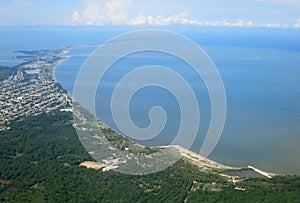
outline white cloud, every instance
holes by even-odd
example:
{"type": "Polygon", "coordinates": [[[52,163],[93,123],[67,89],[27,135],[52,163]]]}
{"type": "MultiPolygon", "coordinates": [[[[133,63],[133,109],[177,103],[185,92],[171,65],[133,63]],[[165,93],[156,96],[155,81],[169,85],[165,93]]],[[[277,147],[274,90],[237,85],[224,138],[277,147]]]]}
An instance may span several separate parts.
{"type": "Polygon", "coordinates": [[[297,18],[297,22],[292,26],[295,28],[300,28],[300,18],[298,20],[297,18]]]}
{"type": "Polygon", "coordinates": [[[181,13],[174,14],[170,16],[166,17],[161,16],[163,15],[158,15],[154,17],[150,15],[151,16],[140,15],[137,17],[133,19],[129,20],[128,25],[145,25],[164,26],[174,24],[189,24],[188,15],[188,13],[186,12],[179,12],[181,13]]]}
{"type": "Polygon", "coordinates": [[[72,19],[68,24],[77,25],[121,25],[138,26],[142,25],[159,26],[165,26],[177,24],[184,25],[204,26],[225,27],[252,27],[283,28],[290,28],[288,27],[300,28],[300,19],[298,19],[297,23],[293,25],[288,26],[287,24],[269,23],[261,25],[255,24],[251,21],[242,19],[235,21],[222,20],[210,21],[205,21],[197,19],[190,18],[189,12],[185,11],[181,12],[175,12],[168,15],[157,14],[159,15],[149,15],[142,13],[136,16],[132,13],[129,13],[132,5],[132,0],[109,0],[105,1],[95,0],[85,0],[86,4],[85,8],[81,11],[74,11],[72,15],[72,19]]]}
{"type": "Polygon", "coordinates": [[[168,16],[158,15],[154,16],[150,15],[141,14],[136,17],[129,19],[126,11],[131,4],[131,0],[110,0],[105,2],[96,0],[86,0],[87,6],[82,12],[74,11],[72,17],[71,24],[76,25],[104,25],[108,24],[117,25],[125,25],[136,26],[143,25],[160,26],[164,26],[176,24],[188,25],[207,26],[217,26],[240,27],[250,27],[254,24],[250,21],[239,20],[235,22],[223,21],[200,21],[195,19],[191,19],[188,12],[180,12],[172,14],[168,16]]]}
{"type": "Polygon", "coordinates": [[[74,24],[78,24],[80,21],[80,15],[78,11],[74,11],[72,15],[72,22],[70,23],[74,24]]]}
{"type": "Polygon", "coordinates": [[[86,4],[87,4],[86,8],[81,12],[75,11],[73,13],[71,22],[72,24],[91,25],[100,25],[111,24],[116,25],[125,23],[127,19],[127,14],[126,10],[129,5],[131,4],[131,0],[111,0],[104,2],[105,1],[93,0],[86,0],[86,4]]]}
{"type": "Polygon", "coordinates": [[[235,27],[252,27],[254,25],[252,21],[248,21],[240,20],[233,22],[227,21],[223,20],[225,21],[207,21],[198,23],[199,25],[206,26],[218,26],[235,27]]]}
{"type": "Polygon", "coordinates": [[[191,19],[190,20],[188,12],[182,12],[166,17],[161,16],[163,15],[158,15],[154,17],[152,16],[139,15],[137,18],[131,19],[127,24],[135,26],[140,25],[144,25],[163,26],[175,24],[191,25],[204,26],[217,26],[238,27],[250,27],[254,24],[250,21],[239,20],[235,22],[221,21],[202,21],[191,19]]]}
{"type": "Polygon", "coordinates": [[[286,24],[272,23],[267,23],[269,24],[264,24],[259,26],[259,27],[274,28],[288,28],[290,27],[286,24]]]}

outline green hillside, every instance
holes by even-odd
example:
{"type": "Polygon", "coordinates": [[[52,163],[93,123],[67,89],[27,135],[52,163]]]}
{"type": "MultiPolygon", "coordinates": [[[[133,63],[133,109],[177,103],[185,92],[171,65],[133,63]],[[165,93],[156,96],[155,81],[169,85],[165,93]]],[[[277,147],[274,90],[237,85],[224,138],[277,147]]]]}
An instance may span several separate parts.
{"type": "Polygon", "coordinates": [[[283,176],[270,179],[248,179],[238,183],[239,187],[247,188],[245,191],[234,190],[234,185],[218,174],[206,173],[202,172],[195,166],[183,160],[178,161],[175,165],[161,172],[143,176],[133,176],[121,174],[113,171],[104,172],[100,170],[88,169],[79,165],[82,161],[93,160],[82,146],[72,125],[72,113],[56,111],[48,114],[25,118],[18,122],[12,123],[11,130],[0,132],[0,202],[109,202],[216,202],[300,202],[300,177],[283,176]]]}

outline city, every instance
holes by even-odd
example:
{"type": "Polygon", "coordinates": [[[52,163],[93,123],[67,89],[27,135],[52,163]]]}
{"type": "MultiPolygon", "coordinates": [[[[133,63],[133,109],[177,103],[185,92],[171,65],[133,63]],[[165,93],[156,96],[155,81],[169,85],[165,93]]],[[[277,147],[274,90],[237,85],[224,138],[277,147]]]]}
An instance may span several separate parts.
{"type": "Polygon", "coordinates": [[[0,132],[9,129],[9,124],[13,121],[19,120],[25,117],[37,115],[44,113],[47,113],[56,109],[62,109],[66,107],[71,107],[71,99],[65,90],[63,90],[53,77],[53,71],[56,65],[63,61],[64,58],[58,55],[64,53],[64,50],[56,50],[54,51],[26,52],[22,53],[30,55],[22,56],[22,57],[26,62],[18,66],[16,70],[9,79],[0,83],[0,103],[1,107],[0,112],[0,132]]]}

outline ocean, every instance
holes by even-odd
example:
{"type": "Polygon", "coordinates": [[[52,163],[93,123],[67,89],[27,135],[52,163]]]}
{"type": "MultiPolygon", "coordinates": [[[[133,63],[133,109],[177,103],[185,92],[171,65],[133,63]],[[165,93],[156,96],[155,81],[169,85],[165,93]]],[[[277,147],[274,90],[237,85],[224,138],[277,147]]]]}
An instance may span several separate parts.
{"type": "MultiPolygon", "coordinates": [[[[221,138],[209,158],[224,164],[238,167],[251,165],[271,172],[293,174],[300,174],[300,62],[300,31],[291,29],[235,28],[212,28],[178,27],[172,26],[165,29],[177,32],[189,38],[202,47],[216,65],[223,81],[227,99],[227,117],[221,138]]],[[[58,82],[72,95],[73,87],[76,76],[85,60],[97,46],[117,35],[133,30],[133,28],[95,27],[39,27],[0,27],[0,65],[7,66],[13,66],[21,62],[12,51],[23,50],[51,49],[82,44],[93,44],[90,46],[72,49],[68,54],[70,58],[62,63],[56,68],[55,75],[58,82]]],[[[194,152],[199,152],[208,129],[211,110],[209,95],[202,80],[188,65],[177,58],[170,55],[151,51],[140,53],[132,54],[115,63],[107,73],[99,85],[95,100],[97,117],[116,129],[110,108],[110,101],[112,93],[118,82],[124,75],[138,67],[148,65],[157,65],[169,67],[186,79],[194,91],[199,104],[200,112],[200,127],[197,138],[191,148],[194,152]]],[[[180,107],[174,96],[165,90],[154,86],[150,86],[139,90],[133,97],[130,104],[130,115],[133,121],[138,127],[145,128],[151,123],[148,117],[149,109],[154,106],[160,106],[166,111],[168,118],[165,128],[157,137],[146,141],[134,140],[148,146],[169,144],[174,138],[180,126],[180,107]]]]}

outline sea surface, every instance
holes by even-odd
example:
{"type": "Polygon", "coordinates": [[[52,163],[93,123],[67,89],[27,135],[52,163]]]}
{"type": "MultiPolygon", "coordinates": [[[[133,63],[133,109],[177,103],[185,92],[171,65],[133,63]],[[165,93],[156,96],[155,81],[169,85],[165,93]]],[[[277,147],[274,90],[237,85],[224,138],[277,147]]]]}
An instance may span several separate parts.
{"type": "MultiPolygon", "coordinates": [[[[300,114],[300,30],[279,29],[231,28],[166,27],[165,29],[177,32],[191,39],[204,49],[216,66],[220,74],[224,84],[227,100],[227,117],[223,133],[216,147],[209,157],[214,160],[227,165],[240,167],[251,165],[270,172],[296,174],[300,175],[300,114]]],[[[128,28],[100,27],[0,27],[0,65],[11,67],[21,62],[12,51],[23,50],[52,49],[83,44],[90,45],[72,49],[68,54],[70,58],[62,63],[56,68],[55,76],[59,83],[72,95],[74,82],[82,64],[98,45],[120,34],[133,30],[128,28]]],[[[195,74],[192,68],[181,60],[173,56],[153,51],[148,51],[129,55],[121,59],[111,67],[99,84],[95,100],[97,117],[116,129],[118,129],[113,119],[110,106],[112,92],[122,77],[135,68],[148,65],[158,65],[168,67],[180,74],[191,86],[194,91],[198,101],[201,115],[199,132],[197,138],[190,149],[198,153],[207,132],[210,121],[211,108],[209,95],[201,78],[195,74]]],[[[180,107],[178,102],[172,94],[164,89],[152,85],[139,90],[133,97],[130,104],[130,115],[133,121],[138,127],[145,128],[151,123],[148,117],[149,109],[154,106],[160,106],[166,111],[168,118],[165,128],[156,138],[146,141],[134,140],[148,146],[169,144],[174,138],[180,126],[180,107]]],[[[188,131],[186,140],[190,139],[188,131]]]]}

